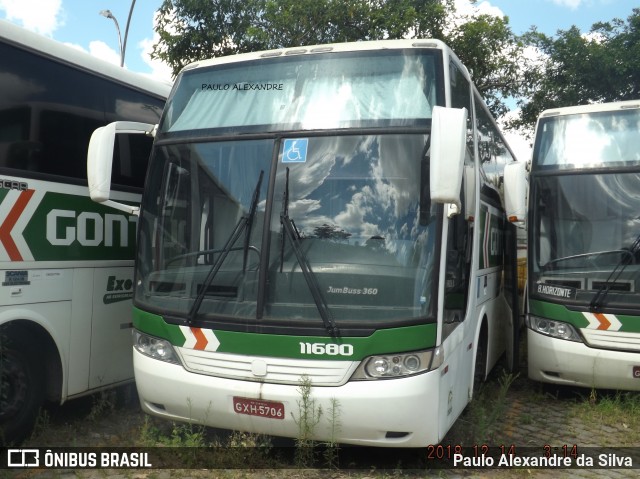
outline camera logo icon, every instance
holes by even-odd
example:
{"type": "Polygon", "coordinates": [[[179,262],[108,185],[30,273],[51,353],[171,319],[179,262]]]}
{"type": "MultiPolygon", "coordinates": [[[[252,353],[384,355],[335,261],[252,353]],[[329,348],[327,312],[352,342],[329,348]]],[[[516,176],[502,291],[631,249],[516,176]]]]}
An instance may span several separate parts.
{"type": "Polygon", "coordinates": [[[7,449],[7,467],[14,467],[25,468],[30,467],[39,467],[40,463],[39,456],[41,452],[37,449],[7,449]]]}

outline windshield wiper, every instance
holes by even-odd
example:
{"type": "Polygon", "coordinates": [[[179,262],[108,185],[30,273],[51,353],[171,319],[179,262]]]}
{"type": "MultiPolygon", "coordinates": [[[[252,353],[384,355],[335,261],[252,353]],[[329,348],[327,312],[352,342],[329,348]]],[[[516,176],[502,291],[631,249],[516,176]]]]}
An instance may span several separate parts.
{"type": "Polygon", "coordinates": [[[620,250],[624,252],[619,262],[611,272],[606,280],[597,291],[590,303],[590,311],[595,313],[601,311],[604,302],[611,288],[616,282],[623,272],[626,266],[635,262],[635,256],[640,250],[640,234],[627,250],[620,250]]]}
{"type": "Polygon", "coordinates": [[[233,246],[238,239],[246,229],[245,241],[243,251],[243,272],[245,271],[250,239],[250,235],[252,224],[257,208],[264,172],[265,171],[261,170],[258,181],[253,193],[252,201],[249,212],[246,216],[241,217],[228,238],[218,257],[211,267],[189,312],[187,318],[188,324],[192,323],[203,301],[207,291],[229,253],[234,250],[233,246]]]}
{"type": "Polygon", "coordinates": [[[283,195],[282,210],[280,218],[283,229],[283,234],[281,250],[281,273],[283,268],[284,248],[284,237],[288,238],[309,289],[327,332],[331,336],[336,338],[340,336],[339,328],[337,327],[327,303],[323,295],[315,275],[311,269],[309,261],[301,247],[300,242],[300,235],[293,221],[289,216],[288,212],[289,194],[289,167],[286,171],[285,190],[283,195]]]}
{"type": "Polygon", "coordinates": [[[591,252],[572,255],[559,258],[553,259],[549,261],[542,266],[542,271],[544,272],[549,270],[553,268],[556,264],[561,262],[579,259],[585,259],[596,258],[600,256],[606,255],[610,255],[622,253],[624,256],[629,254],[628,250],[621,249],[619,250],[610,250],[595,252],[591,252]]]}

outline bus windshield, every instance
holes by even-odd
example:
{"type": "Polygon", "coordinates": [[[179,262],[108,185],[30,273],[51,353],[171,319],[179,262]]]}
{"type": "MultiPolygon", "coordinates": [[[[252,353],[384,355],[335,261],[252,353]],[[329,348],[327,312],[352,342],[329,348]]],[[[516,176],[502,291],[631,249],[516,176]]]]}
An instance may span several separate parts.
{"type": "Polygon", "coordinates": [[[441,83],[442,52],[429,49],[376,50],[288,55],[267,60],[232,61],[182,72],[160,125],[148,181],[141,219],[137,304],[153,311],[168,311],[180,318],[232,322],[249,318],[289,322],[297,327],[333,329],[333,325],[371,328],[372,322],[424,322],[427,316],[435,320],[435,269],[436,209],[429,200],[428,135],[432,107],[443,102],[441,83]],[[239,138],[236,133],[254,134],[239,138]]]}
{"type": "Polygon", "coordinates": [[[555,175],[536,177],[534,187],[536,191],[533,223],[535,243],[531,249],[534,259],[533,282],[537,284],[547,284],[568,288],[563,293],[567,299],[582,299],[588,302],[590,296],[605,286],[618,295],[609,294],[609,306],[616,300],[626,303],[633,300],[638,307],[637,291],[640,286],[640,253],[637,249],[637,239],[640,234],[640,197],[636,187],[640,180],[640,172],[623,173],[555,175]]]}
{"type": "Polygon", "coordinates": [[[318,308],[326,308],[337,323],[352,322],[370,325],[372,321],[415,321],[431,314],[435,303],[435,244],[437,235],[436,208],[420,192],[429,186],[428,176],[415,173],[429,171],[426,157],[428,134],[327,135],[299,138],[210,141],[156,146],[147,185],[149,191],[160,192],[159,198],[149,194],[145,199],[141,220],[137,302],[151,309],[180,316],[239,318],[257,317],[302,321],[320,327],[318,308]],[[261,311],[257,311],[260,293],[266,297],[261,311]],[[194,301],[200,294],[202,303],[193,311],[194,301]]]}
{"type": "Polygon", "coordinates": [[[160,134],[194,134],[209,129],[235,129],[260,131],[305,130],[376,126],[395,126],[412,125],[430,118],[432,108],[436,103],[436,63],[441,62],[440,52],[423,50],[386,50],[285,56],[267,61],[232,62],[211,68],[201,68],[186,71],[178,78],[174,96],[169,101],[164,118],[160,126],[160,134]]]}
{"type": "Polygon", "coordinates": [[[534,169],[566,169],[607,167],[640,165],[640,109],[635,108],[625,111],[612,111],[576,114],[545,118],[540,120],[534,154],[534,169]]]}
{"type": "Polygon", "coordinates": [[[547,117],[540,120],[532,164],[533,217],[531,253],[533,258],[532,279],[532,293],[587,304],[606,290],[607,306],[622,308],[639,306],[637,292],[640,288],[640,254],[637,245],[640,234],[640,197],[636,188],[640,178],[638,171],[640,163],[640,109],[630,108],[547,117]]]}

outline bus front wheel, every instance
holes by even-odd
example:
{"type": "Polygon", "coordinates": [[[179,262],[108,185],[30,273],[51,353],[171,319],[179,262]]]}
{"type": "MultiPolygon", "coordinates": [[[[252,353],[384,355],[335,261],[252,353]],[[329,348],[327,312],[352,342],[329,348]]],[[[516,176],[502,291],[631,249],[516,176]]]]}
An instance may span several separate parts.
{"type": "Polygon", "coordinates": [[[44,399],[44,379],[36,348],[28,342],[19,338],[3,338],[0,350],[0,445],[18,444],[27,438],[31,433],[44,399]]]}

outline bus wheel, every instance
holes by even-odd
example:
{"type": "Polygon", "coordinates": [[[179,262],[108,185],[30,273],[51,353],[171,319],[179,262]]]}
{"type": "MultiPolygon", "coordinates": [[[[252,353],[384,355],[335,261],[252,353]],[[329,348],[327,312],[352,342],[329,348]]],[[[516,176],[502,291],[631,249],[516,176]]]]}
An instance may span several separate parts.
{"type": "Polygon", "coordinates": [[[476,355],[473,382],[473,390],[476,394],[480,389],[481,385],[484,383],[485,379],[487,360],[487,355],[486,342],[482,334],[478,343],[476,355]]]}
{"type": "Polygon", "coordinates": [[[25,341],[11,340],[9,347],[0,349],[0,445],[18,444],[28,437],[31,433],[44,398],[44,378],[38,362],[38,354],[34,347],[25,341]]]}

